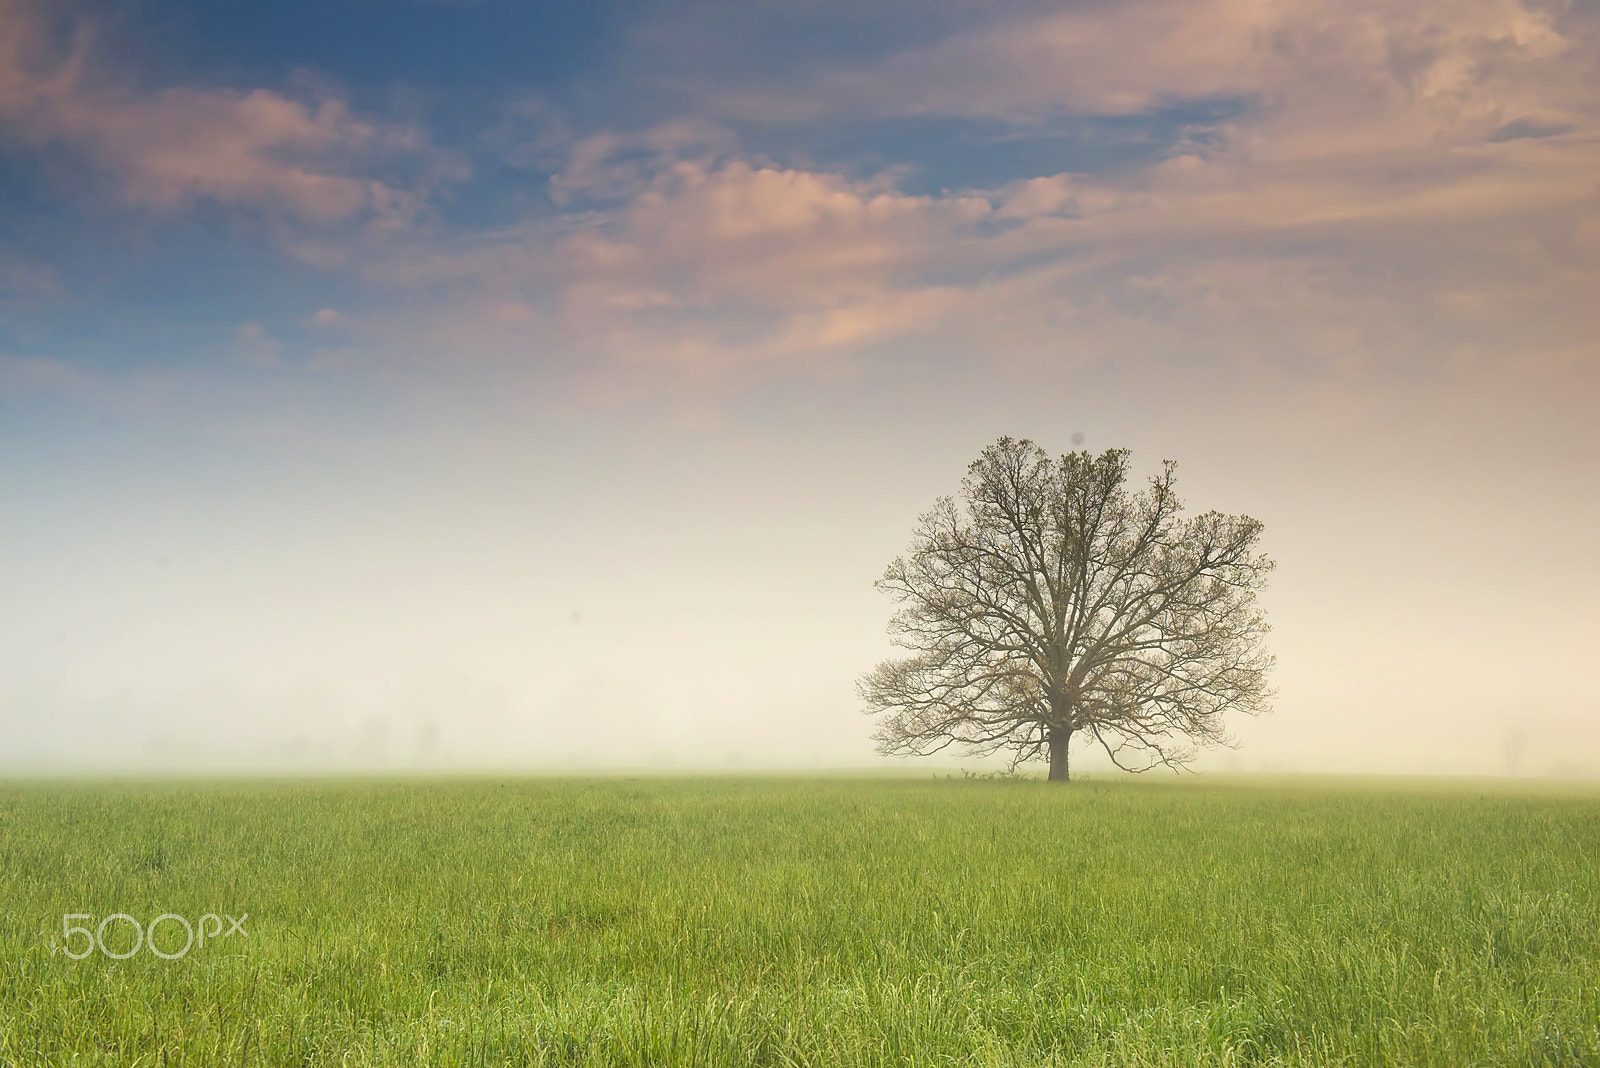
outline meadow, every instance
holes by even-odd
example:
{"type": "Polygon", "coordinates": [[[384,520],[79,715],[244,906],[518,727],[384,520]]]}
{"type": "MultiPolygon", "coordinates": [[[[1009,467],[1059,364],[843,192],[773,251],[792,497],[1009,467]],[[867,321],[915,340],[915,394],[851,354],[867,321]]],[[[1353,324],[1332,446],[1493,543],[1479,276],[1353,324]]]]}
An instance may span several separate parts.
{"type": "MultiPolygon", "coordinates": [[[[1408,1065],[1600,1065],[1600,793],[1458,784],[1086,780],[1061,787],[1035,781],[658,778],[0,784],[0,1065],[1408,1065]],[[88,935],[63,932],[113,915],[247,916],[242,929],[168,960],[134,946],[134,927],[115,919],[81,961],[88,935]]],[[[154,934],[158,949],[175,955],[185,938],[171,919],[154,934]]]]}

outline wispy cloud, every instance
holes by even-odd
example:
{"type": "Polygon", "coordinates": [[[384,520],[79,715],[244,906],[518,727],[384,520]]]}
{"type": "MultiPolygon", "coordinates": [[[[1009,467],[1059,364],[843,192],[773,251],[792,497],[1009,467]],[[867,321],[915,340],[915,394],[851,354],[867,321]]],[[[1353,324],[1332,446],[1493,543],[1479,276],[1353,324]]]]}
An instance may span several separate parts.
{"type": "Polygon", "coordinates": [[[536,366],[588,362],[600,376],[637,367],[702,376],[737,368],[814,366],[910,337],[1007,337],[1010,348],[1117,347],[1153,324],[1184,322],[1191,341],[1208,333],[1241,347],[1290,346],[1347,364],[1377,337],[1424,360],[1473,334],[1570,354],[1597,315],[1583,291],[1600,281],[1600,34],[1591,16],[1509,0],[1368,0],[1336,5],[1313,0],[1139,0],[989,19],[937,42],[822,72],[800,87],[735,86],[697,111],[658,123],[548,132],[505,154],[548,171],[547,202],[511,224],[399,226],[425,212],[427,189],[381,181],[367,164],[387,152],[428,153],[428,137],[411,125],[361,117],[327,92],[293,97],[269,89],[140,91],[91,72],[84,43],[47,69],[30,64],[27,9],[7,0],[8,50],[0,53],[0,110],[29,143],[66,142],[113,174],[125,199],[168,210],[205,198],[280,213],[305,223],[285,244],[301,261],[369,285],[367,307],[305,310],[379,361],[409,355],[459,368],[475,359],[536,366]],[[1026,137],[1053,114],[1131,115],[1223,97],[1248,103],[1139,165],[1094,172],[1023,173],[991,187],[911,195],[894,167],[868,176],[826,163],[773,160],[741,145],[737,116],[843,122],[870,115],[982,117],[1026,137]],[[388,223],[355,231],[316,225],[354,219],[388,223]]]}
{"type": "Polygon", "coordinates": [[[60,361],[41,357],[17,357],[0,354],[0,397],[52,395],[69,397],[84,400],[101,392],[101,384],[92,376],[60,361]]]}
{"type": "Polygon", "coordinates": [[[354,116],[345,102],[325,92],[309,91],[297,97],[269,89],[143,89],[96,66],[93,25],[81,24],[66,50],[56,47],[36,6],[25,0],[0,0],[0,116],[12,140],[37,147],[64,146],[108,175],[121,199],[136,205],[172,211],[205,199],[269,211],[306,223],[318,224],[363,218],[394,226],[413,218],[423,206],[415,191],[366,175],[362,165],[391,154],[429,151],[425,136],[412,125],[370,121],[354,116]]]}
{"type": "Polygon", "coordinates": [[[809,361],[933,331],[1010,337],[1023,347],[1106,343],[1165,319],[1243,347],[1279,347],[1348,365],[1362,345],[1430,360],[1468,334],[1567,353],[1596,319],[1582,289],[1599,282],[1600,55],[1593,26],[1514,3],[1368,3],[1356,8],[1211,0],[1197,4],[1138,3],[1097,6],[964,33],[943,44],[823,76],[798,106],[982,114],[1023,123],[1050,110],[1131,111],[1190,96],[1237,92],[1255,105],[1145,165],[1095,173],[1026,174],[996,187],[913,197],[899,190],[893,171],[864,179],[816,166],[787,166],[741,151],[725,129],[704,118],[571,139],[551,186],[574,211],[485,234],[461,235],[367,264],[368,277],[411,287],[439,286],[477,310],[469,322],[449,311],[451,326],[501,351],[547,352],[553,344],[620,361],[697,369],[809,361]]]}
{"type": "MultiPolygon", "coordinates": [[[[1487,104],[1513,69],[1528,59],[1553,58],[1568,49],[1556,12],[1511,0],[1358,0],[1350,4],[1317,0],[1122,0],[998,18],[930,45],[898,51],[864,64],[828,70],[797,86],[733,88],[711,100],[710,109],[771,119],[796,119],[827,115],[960,115],[1028,120],[1060,114],[1129,115],[1167,104],[1229,96],[1248,96],[1269,109],[1335,83],[1366,90],[1351,99],[1324,98],[1324,104],[1383,109],[1399,95],[1487,104]]],[[[1562,78],[1554,67],[1541,80],[1548,91],[1562,78]]]]}

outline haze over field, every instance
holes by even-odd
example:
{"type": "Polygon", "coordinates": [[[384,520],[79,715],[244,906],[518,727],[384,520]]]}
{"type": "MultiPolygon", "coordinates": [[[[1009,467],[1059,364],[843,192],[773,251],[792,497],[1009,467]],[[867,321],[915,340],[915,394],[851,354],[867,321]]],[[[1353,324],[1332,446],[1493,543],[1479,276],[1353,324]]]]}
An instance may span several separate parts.
{"type": "Polygon", "coordinates": [[[1591,5],[1494,2],[883,3],[526,5],[507,3],[0,3],[0,770],[649,766],[739,768],[877,765],[853,684],[884,655],[890,603],[871,586],[923,513],[999,435],[1030,436],[1049,449],[1129,447],[1142,474],[1173,458],[1190,507],[1256,515],[1279,566],[1267,594],[1279,711],[1233,725],[1244,747],[1203,757],[1199,768],[1600,775],[1600,701],[1593,695],[1600,386],[1600,12],[1591,5]]]}

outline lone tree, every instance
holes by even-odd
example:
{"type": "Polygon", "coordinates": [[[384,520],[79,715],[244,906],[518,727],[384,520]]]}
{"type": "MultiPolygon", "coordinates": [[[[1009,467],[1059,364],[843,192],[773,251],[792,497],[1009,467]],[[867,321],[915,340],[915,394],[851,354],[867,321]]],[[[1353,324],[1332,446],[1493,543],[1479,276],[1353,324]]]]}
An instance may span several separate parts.
{"type": "Polygon", "coordinates": [[[1191,760],[1196,744],[1226,743],[1221,717],[1226,710],[1263,711],[1270,695],[1265,676],[1273,660],[1261,648],[1268,627],[1255,601],[1274,563],[1256,549],[1263,525],[1253,518],[1209,512],[1183,519],[1170,460],[1140,493],[1128,491],[1128,450],[1068,453],[1054,460],[1031,441],[1002,438],[970,465],[960,504],[946,496],[921,518],[909,556],[894,560],[877,584],[901,603],[890,625],[896,642],[913,655],[883,662],[863,678],[859,689],[871,712],[883,715],[876,737],[884,753],[927,755],[959,742],[975,753],[1011,752],[1011,766],[1048,755],[1050,780],[1067,781],[1069,744],[1080,732],[1102,746],[1116,765],[1132,772],[1191,760]]]}

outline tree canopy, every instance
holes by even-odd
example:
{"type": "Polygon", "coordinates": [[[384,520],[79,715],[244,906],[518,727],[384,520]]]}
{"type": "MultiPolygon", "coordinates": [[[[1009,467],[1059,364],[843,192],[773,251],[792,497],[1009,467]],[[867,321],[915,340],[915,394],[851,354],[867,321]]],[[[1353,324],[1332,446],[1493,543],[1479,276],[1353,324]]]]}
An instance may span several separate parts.
{"type": "Polygon", "coordinates": [[[1258,548],[1263,525],[1255,519],[1212,511],[1184,518],[1171,461],[1138,492],[1128,489],[1129,451],[1071,452],[1054,459],[1031,441],[1002,438],[971,464],[958,501],[946,496],[920,519],[909,554],[891,563],[877,584],[900,603],[889,629],[908,656],[883,662],[863,678],[859,689],[871,712],[882,715],[876,737],[884,753],[926,755],[958,743],[976,754],[1007,752],[1013,768],[1029,759],[1048,758],[1050,779],[1067,780],[1070,741],[1077,735],[1100,745],[1118,767],[1136,771],[1187,762],[1201,745],[1225,742],[1224,712],[1263,712],[1271,695],[1263,639],[1268,627],[1256,599],[1274,565],[1258,548]]]}

